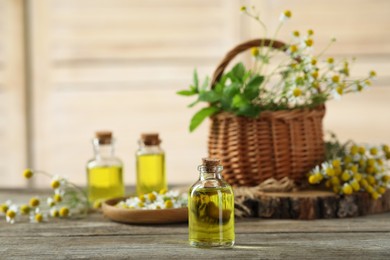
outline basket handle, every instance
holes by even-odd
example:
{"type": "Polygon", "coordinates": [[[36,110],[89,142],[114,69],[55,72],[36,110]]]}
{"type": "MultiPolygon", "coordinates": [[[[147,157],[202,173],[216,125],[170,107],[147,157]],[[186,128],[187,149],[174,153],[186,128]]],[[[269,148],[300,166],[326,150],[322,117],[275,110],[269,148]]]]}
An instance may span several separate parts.
{"type": "Polygon", "coordinates": [[[259,47],[261,46],[268,47],[279,50],[284,51],[286,50],[286,44],[280,41],[268,39],[254,39],[240,44],[235,47],[228,52],[219,64],[214,72],[213,77],[211,83],[211,88],[214,88],[216,82],[219,80],[223,73],[226,68],[232,59],[234,58],[240,53],[253,47],[259,47]]]}

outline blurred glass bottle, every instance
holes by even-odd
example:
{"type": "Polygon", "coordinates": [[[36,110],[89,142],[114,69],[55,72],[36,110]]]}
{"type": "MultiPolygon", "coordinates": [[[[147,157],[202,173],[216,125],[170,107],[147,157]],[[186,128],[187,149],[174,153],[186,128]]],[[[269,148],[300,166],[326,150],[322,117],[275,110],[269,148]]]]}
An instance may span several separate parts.
{"type": "Polygon", "coordinates": [[[115,140],[112,136],[112,132],[106,131],[96,132],[93,142],[94,158],[88,161],[87,166],[88,196],[89,201],[92,205],[96,205],[105,199],[124,196],[125,192],[123,177],[123,164],[121,160],[114,156],[114,144],[115,140]]]}
{"type": "Polygon", "coordinates": [[[220,159],[204,158],[203,164],[198,167],[200,174],[198,181],[189,189],[188,203],[189,225],[189,241],[190,245],[198,247],[232,247],[235,241],[234,220],[234,198],[233,191],[230,185],[222,179],[221,172],[223,168],[219,163],[220,159]]]}
{"type": "Polygon", "coordinates": [[[143,133],[139,142],[139,147],[136,153],[137,182],[136,185],[137,194],[140,195],[152,192],[153,191],[159,192],[163,189],[167,189],[166,175],[165,170],[165,154],[160,145],[161,141],[157,133],[143,133]]]}

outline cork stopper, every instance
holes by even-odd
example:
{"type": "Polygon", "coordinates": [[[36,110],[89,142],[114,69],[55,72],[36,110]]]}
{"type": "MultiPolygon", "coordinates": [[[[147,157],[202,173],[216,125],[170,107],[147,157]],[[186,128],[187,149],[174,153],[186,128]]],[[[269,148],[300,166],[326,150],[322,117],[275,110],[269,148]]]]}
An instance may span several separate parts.
{"type": "Polygon", "coordinates": [[[159,138],[159,134],[157,133],[142,133],[141,136],[141,141],[146,145],[158,145],[162,142],[161,141],[159,138]]]}
{"type": "Polygon", "coordinates": [[[97,131],[95,134],[96,139],[98,140],[99,144],[111,144],[112,140],[112,132],[110,131],[97,131]]]}
{"type": "Polygon", "coordinates": [[[206,171],[212,172],[216,172],[217,171],[217,167],[220,166],[220,159],[214,158],[202,158],[202,164],[204,168],[205,166],[206,171]]]}
{"type": "Polygon", "coordinates": [[[202,161],[203,165],[207,167],[207,166],[212,167],[218,166],[220,163],[220,159],[212,158],[202,158],[202,161]]]}

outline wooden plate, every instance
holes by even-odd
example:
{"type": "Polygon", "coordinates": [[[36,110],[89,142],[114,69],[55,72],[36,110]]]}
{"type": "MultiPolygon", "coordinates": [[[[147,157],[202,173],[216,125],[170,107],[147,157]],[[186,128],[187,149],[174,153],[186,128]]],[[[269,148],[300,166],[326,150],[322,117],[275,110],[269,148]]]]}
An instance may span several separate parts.
{"type": "Polygon", "coordinates": [[[127,209],[119,208],[115,206],[118,202],[127,199],[122,197],[123,198],[116,198],[105,201],[102,205],[102,210],[104,215],[111,220],[118,222],[124,223],[139,224],[160,224],[177,223],[186,222],[188,219],[188,209],[186,208],[165,209],[153,210],[131,209],[127,209]]]}

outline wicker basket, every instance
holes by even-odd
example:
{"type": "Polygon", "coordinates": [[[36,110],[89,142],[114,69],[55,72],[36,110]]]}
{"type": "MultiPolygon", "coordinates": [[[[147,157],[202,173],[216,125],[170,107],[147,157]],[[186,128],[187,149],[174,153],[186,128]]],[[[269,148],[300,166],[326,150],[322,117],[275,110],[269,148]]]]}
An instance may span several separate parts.
{"type": "MultiPolygon", "coordinates": [[[[306,178],[306,174],[316,165],[323,161],[325,152],[323,138],[322,120],[325,114],[325,106],[320,106],[314,109],[299,109],[276,111],[265,111],[256,119],[241,117],[225,112],[220,113],[212,117],[208,144],[209,156],[220,158],[224,167],[223,175],[226,181],[235,186],[255,186],[270,178],[280,179],[287,177],[299,184],[306,178]]],[[[286,45],[282,42],[265,39],[256,39],[238,45],[227,54],[215,71],[212,82],[212,88],[218,80],[229,62],[239,53],[253,47],[266,46],[284,51],[286,45]]]]}

